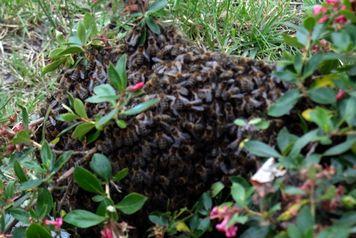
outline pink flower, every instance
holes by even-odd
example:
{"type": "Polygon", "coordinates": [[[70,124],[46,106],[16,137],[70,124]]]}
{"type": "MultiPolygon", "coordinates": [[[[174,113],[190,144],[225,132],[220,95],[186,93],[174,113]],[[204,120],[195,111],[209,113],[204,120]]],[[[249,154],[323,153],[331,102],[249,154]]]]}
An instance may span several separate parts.
{"type": "Polygon", "coordinates": [[[113,238],[113,233],[111,229],[107,226],[102,229],[104,230],[101,230],[100,235],[101,233],[101,238],[113,238]]]}
{"type": "Polygon", "coordinates": [[[238,228],[234,226],[230,226],[225,232],[225,236],[229,238],[232,237],[236,237],[236,235],[238,228]]]}
{"type": "Polygon", "coordinates": [[[60,229],[63,223],[63,219],[61,218],[56,218],[54,221],[46,219],[44,222],[44,224],[49,225],[53,225],[56,229],[60,229]]]}
{"type": "Polygon", "coordinates": [[[327,8],[320,5],[315,5],[313,8],[313,14],[316,16],[320,14],[321,13],[325,13],[327,12],[327,8]]]}
{"type": "Polygon", "coordinates": [[[17,133],[18,132],[23,130],[24,128],[23,124],[20,122],[21,123],[17,123],[17,124],[13,126],[12,130],[17,133]]]}
{"type": "Polygon", "coordinates": [[[210,215],[210,219],[217,219],[221,221],[220,223],[215,226],[215,228],[219,231],[224,233],[227,238],[235,237],[238,229],[236,226],[232,225],[233,226],[228,226],[229,223],[233,215],[239,211],[238,208],[234,207],[222,206],[224,207],[214,207],[211,212],[210,215]]]}
{"type": "Polygon", "coordinates": [[[339,0],[326,0],[326,3],[331,5],[335,5],[339,3],[339,0]]]}
{"type": "Polygon", "coordinates": [[[216,229],[221,232],[224,232],[226,237],[228,238],[235,237],[237,232],[238,228],[232,225],[233,226],[228,227],[228,223],[231,218],[232,217],[225,217],[221,223],[216,225],[216,229]]]}
{"type": "Polygon", "coordinates": [[[221,232],[225,232],[226,228],[227,230],[227,225],[230,219],[230,217],[225,217],[222,222],[216,225],[216,229],[221,232]]]}
{"type": "Polygon", "coordinates": [[[327,20],[328,22],[328,17],[326,16],[324,16],[320,18],[318,22],[319,23],[321,24],[326,22],[327,20]]]}
{"type": "Polygon", "coordinates": [[[340,88],[336,96],[336,100],[339,101],[343,99],[347,95],[345,91],[341,89],[340,88]]]}
{"type": "Polygon", "coordinates": [[[129,85],[128,90],[132,92],[135,92],[143,88],[144,86],[144,82],[140,82],[132,86],[130,86],[129,85]]]}
{"type": "Polygon", "coordinates": [[[348,21],[347,20],[345,16],[343,15],[341,15],[335,18],[335,23],[344,24],[348,21]]]}

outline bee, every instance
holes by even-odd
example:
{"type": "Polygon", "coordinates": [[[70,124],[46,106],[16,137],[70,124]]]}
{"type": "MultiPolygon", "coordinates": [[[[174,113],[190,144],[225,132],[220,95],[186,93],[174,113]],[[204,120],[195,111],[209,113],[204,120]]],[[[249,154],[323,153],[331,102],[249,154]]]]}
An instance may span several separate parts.
{"type": "Polygon", "coordinates": [[[184,158],[189,157],[195,154],[195,148],[191,145],[185,144],[181,146],[182,151],[184,154],[184,158]]]}
{"type": "Polygon", "coordinates": [[[107,76],[103,66],[102,65],[98,65],[95,69],[95,71],[94,71],[92,76],[93,78],[98,80],[100,83],[104,83],[107,78],[107,76]]]}
{"type": "Polygon", "coordinates": [[[173,142],[172,138],[163,133],[160,133],[156,134],[155,142],[156,140],[157,142],[157,144],[158,148],[162,150],[168,148],[173,142]]]}
{"type": "Polygon", "coordinates": [[[176,181],[176,185],[179,186],[183,186],[187,184],[187,178],[182,176],[181,176],[177,178],[176,181]]]}
{"type": "Polygon", "coordinates": [[[145,136],[149,134],[150,132],[150,131],[147,125],[143,122],[139,122],[139,124],[137,125],[135,125],[135,129],[138,136],[145,136]]]}
{"type": "Polygon", "coordinates": [[[212,84],[213,88],[214,90],[215,88],[215,97],[220,98],[222,93],[223,92],[225,91],[227,86],[226,83],[222,82],[217,85],[214,83],[212,84]]]}
{"type": "Polygon", "coordinates": [[[223,72],[219,75],[220,80],[221,79],[223,79],[223,80],[232,78],[234,76],[234,72],[231,70],[227,70],[223,72]]]}
{"type": "Polygon", "coordinates": [[[239,78],[238,81],[239,86],[242,92],[248,92],[253,90],[255,85],[254,86],[254,82],[250,79],[246,78],[239,78]]]}
{"type": "Polygon", "coordinates": [[[129,33],[126,39],[126,43],[130,46],[134,46],[132,47],[136,46],[141,35],[140,29],[137,29],[137,27],[133,29],[130,34],[129,33]]]}
{"type": "Polygon", "coordinates": [[[145,62],[146,57],[145,54],[146,54],[144,49],[141,45],[140,47],[138,47],[134,54],[133,54],[130,56],[128,61],[128,65],[132,65],[137,67],[143,65],[145,62]]]}
{"type": "Polygon", "coordinates": [[[152,152],[152,148],[151,150],[152,144],[146,141],[141,145],[141,149],[142,155],[144,158],[151,158],[152,152]]]}
{"type": "Polygon", "coordinates": [[[77,96],[78,97],[83,100],[87,98],[89,96],[89,92],[86,87],[85,89],[83,86],[84,85],[77,83],[79,84],[75,84],[74,89],[77,96]]]}
{"type": "Polygon", "coordinates": [[[208,171],[204,166],[200,165],[201,166],[197,166],[195,169],[196,173],[200,176],[200,180],[201,178],[203,182],[206,183],[208,179],[209,175],[208,177],[208,171]]]}
{"type": "Polygon", "coordinates": [[[157,43],[154,37],[152,36],[150,36],[147,41],[148,45],[146,49],[147,54],[151,57],[155,55],[157,55],[157,54],[159,50],[158,45],[157,47],[157,43]]]}
{"type": "Polygon", "coordinates": [[[199,89],[197,94],[199,98],[203,100],[208,103],[211,103],[213,99],[212,96],[213,98],[212,92],[212,88],[202,88],[204,89],[199,89]]]}
{"type": "Polygon", "coordinates": [[[203,133],[201,138],[205,141],[209,141],[213,140],[214,136],[214,131],[212,127],[211,126],[207,126],[203,133]]]}
{"type": "Polygon", "coordinates": [[[72,81],[76,81],[79,80],[80,76],[80,71],[78,67],[77,69],[76,69],[71,73],[69,77],[72,81]]]}
{"type": "Polygon", "coordinates": [[[222,92],[221,97],[222,99],[226,101],[227,100],[234,98],[241,99],[243,96],[244,95],[240,93],[240,89],[236,87],[232,86],[234,87],[230,87],[230,89],[226,91],[222,92]]]}
{"type": "Polygon", "coordinates": [[[177,128],[175,127],[173,127],[171,131],[171,135],[173,138],[174,142],[173,146],[177,148],[184,142],[189,141],[191,138],[190,134],[184,133],[177,128]]]}
{"type": "Polygon", "coordinates": [[[161,175],[158,177],[158,182],[164,189],[168,189],[170,184],[170,180],[165,176],[161,175]]]}

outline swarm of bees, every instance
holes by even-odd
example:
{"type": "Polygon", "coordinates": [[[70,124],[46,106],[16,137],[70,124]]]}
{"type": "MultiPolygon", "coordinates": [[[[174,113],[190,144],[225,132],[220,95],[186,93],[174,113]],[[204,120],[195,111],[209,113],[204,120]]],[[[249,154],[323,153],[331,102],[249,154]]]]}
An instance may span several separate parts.
{"type": "MultiPolygon", "coordinates": [[[[107,126],[97,142],[83,146],[89,148],[96,147],[98,151],[110,157],[115,169],[129,168],[129,176],[121,184],[123,191],[136,191],[150,197],[147,211],[173,209],[190,205],[216,181],[227,181],[230,176],[236,174],[246,174],[255,170],[254,157],[239,147],[240,142],[246,138],[257,138],[269,143],[273,141],[276,131],[282,126],[280,122],[272,119],[270,128],[264,131],[245,130],[234,125],[234,119],[243,118],[266,117],[266,109],[286,90],[286,86],[271,77],[272,67],[262,62],[244,58],[233,57],[199,48],[188,42],[174,27],[163,27],[162,34],[157,35],[147,30],[147,39],[142,46],[139,42],[141,29],[137,26],[127,35],[125,44],[114,49],[91,49],[88,62],[82,61],[76,68],[64,72],[59,84],[58,92],[50,98],[50,104],[53,109],[52,118],[61,112],[61,104],[67,101],[66,92],[70,92],[73,96],[84,100],[93,94],[93,86],[108,82],[107,72],[108,62],[116,62],[120,54],[128,53],[128,66],[129,84],[145,81],[144,91],[146,99],[156,97],[160,99],[159,105],[137,116],[127,119],[128,125],[127,129],[120,129],[114,124],[107,126]]],[[[66,135],[57,145],[60,149],[74,149],[83,148],[82,144],[66,135]]],[[[87,104],[88,115],[102,114],[108,111],[108,104],[87,104]]],[[[47,128],[47,135],[51,140],[68,125],[56,121],[55,125],[47,128]]]]}

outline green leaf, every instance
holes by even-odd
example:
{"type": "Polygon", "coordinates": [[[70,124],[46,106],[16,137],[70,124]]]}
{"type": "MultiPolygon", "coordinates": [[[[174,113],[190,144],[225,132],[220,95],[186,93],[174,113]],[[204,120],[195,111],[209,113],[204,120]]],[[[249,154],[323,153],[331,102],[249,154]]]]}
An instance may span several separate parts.
{"type": "Polygon", "coordinates": [[[45,227],[40,224],[32,224],[27,228],[26,233],[26,238],[52,238],[51,234],[50,233],[45,227]]]}
{"type": "Polygon", "coordinates": [[[320,88],[315,88],[308,91],[308,96],[315,102],[321,104],[332,104],[336,102],[336,94],[334,90],[328,87],[318,87],[320,88]]]}
{"type": "Polygon", "coordinates": [[[288,235],[291,238],[303,238],[303,235],[301,230],[299,229],[298,228],[295,224],[290,224],[287,229],[288,235]]]}
{"type": "Polygon", "coordinates": [[[79,118],[76,114],[68,112],[68,113],[61,114],[57,116],[57,120],[65,122],[71,122],[75,120],[79,119],[79,118]]]}
{"type": "Polygon", "coordinates": [[[136,212],[141,209],[147,200],[148,198],[140,194],[136,193],[130,193],[130,194],[124,197],[116,206],[119,210],[125,214],[130,215],[136,212]]]}
{"type": "Polygon", "coordinates": [[[150,99],[150,100],[143,103],[139,104],[132,108],[128,110],[123,112],[122,115],[129,116],[131,116],[136,115],[145,111],[159,102],[159,99],[150,99]]]}
{"type": "Polygon", "coordinates": [[[17,144],[25,144],[31,142],[31,131],[29,130],[23,130],[16,133],[16,134],[12,140],[12,143],[17,144]]]}
{"type": "Polygon", "coordinates": [[[317,107],[311,111],[310,114],[310,119],[320,127],[324,132],[328,132],[333,128],[333,124],[331,119],[332,117],[332,112],[323,108],[319,107],[317,107]]]}
{"type": "Polygon", "coordinates": [[[118,182],[125,178],[128,174],[129,171],[128,168],[125,168],[119,171],[113,176],[113,180],[116,182],[118,182]]]}
{"type": "Polygon", "coordinates": [[[86,44],[86,30],[83,22],[80,22],[78,25],[77,32],[77,36],[81,42],[83,46],[84,45],[86,44]]]}
{"type": "Polygon", "coordinates": [[[80,99],[76,98],[74,100],[74,109],[75,113],[81,117],[82,118],[88,118],[86,111],[86,109],[83,102],[80,99]]]}
{"type": "Polygon", "coordinates": [[[309,206],[303,206],[300,211],[296,219],[296,223],[299,229],[303,231],[303,232],[305,235],[308,231],[309,230],[313,229],[314,225],[314,219],[311,213],[311,210],[309,206]]]}
{"type": "Polygon", "coordinates": [[[145,16],[145,21],[150,30],[154,33],[158,35],[162,33],[161,32],[159,25],[151,18],[153,17],[148,16],[146,18],[145,16]]]}
{"type": "Polygon", "coordinates": [[[75,54],[84,52],[83,48],[79,46],[73,45],[72,46],[68,46],[68,47],[60,51],[54,56],[51,57],[51,59],[58,59],[62,57],[63,56],[70,54],[75,54]]]}
{"type": "Polygon", "coordinates": [[[25,144],[31,142],[31,131],[29,130],[23,130],[17,133],[16,134],[12,140],[13,143],[16,144],[23,144],[23,143],[25,144]]]}
{"type": "Polygon", "coordinates": [[[59,171],[69,160],[73,154],[73,151],[65,151],[65,152],[61,154],[61,155],[55,162],[52,168],[51,167],[51,172],[55,173],[59,171]]]}
{"type": "Polygon", "coordinates": [[[355,126],[356,124],[356,97],[353,96],[346,100],[345,104],[345,108],[341,114],[342,114],[342,118],[347,122],[349,126],[355,126]]]}
{"type": "MultiPolygon", "coordinates": [[[[294,66],[295,70],[299,76],[301,74],[303,66],[303,58],[301,54],[302,53],[296,53],[296,55],[294,57],[294,66]]],[[[285,71],[287,71],[286,69],[285,71]]]]}
{"type": "Polygon", "coordinates": [[[91,130],[95,127],[95,124],[90,122],[85,122],[80,124],[75,128],[75,129],[72,134],[72,137],[76,139],[80,140],[91,130]]]}
{"type": "Polygon", "coordinates": [[[93,174],[89,171],[81,167],[76,167],[74,171],[74,179],[77,184],[83,189],[89,192],[100,194],[105,194],[105,192],[102,187],[99,179],[93,174]]]}
{"type": "Polygon", "coordinates": [[[50,147],[47,141],[43,141],[40,153],[42,165],[44,166],[44,168],[48,169],[53,165],[55,160],[55,156],[50,147]]]}
{"type": "Polygon", "coordinates": [[[291,158],[295,158],[305,146],[311,142],[312,142],[316,141],[320,139],[320,137],[318,134],[319,130],[317,129],[310,131],[306,134],[299,138],[294,144],[290,153],[291,158]]]}
{"type": "Polygon", "coordinates": [[[111,85],[107,84],[103,84],[98,86],[97,85],[94,89],[94,92],[96,95],[89,97],[86,101],[91,103],[95,103],[110,102],[114,107],[116,104],[116,100],[118,99],[118,95],[117,97],[115,90],[111,85]]]}
{"type": "Polygon", "coordinates": [[[96,122],[95,126],[98,130],[102,130],[105,125],[111,121],[109,120],[111,120],[117,115],[118,111],[118,109],[115,109],[113,110],[99,119],[100,120],[96,122]]]}
{"type": "Polygon", "coordinates": [[[214,183],[211,187],[211,196],[214,198],[215,197],[224,189],[225,185],[221,182],[218,182],[214,183]]]}
{"type": "Polygon", "coordinates": [[[115,68],[119,76],[119,88],[118,88],[120,92],[122,92],[126,89],[127,85],[127,74],[126,70],[127,60],[127,55],[125,54],[121,55],[121,56],[116,64],[115,68]]]}
{"type": "Polygon", "coordinates": [[[329,58],[321,54],[314,54],[306,63],[306,65],[303,70],[303,79],[305,79],[312,75],[319,66],[321,62],[325,59],[327,59],[329,58]]]}
{"type": "Polygon", "coordinates": [[[32,189],[36,188],[41,185],[43,181],[39,179],[31,179],[33,180],[29,180],[21,184],[19,189],[21,190],[19,191],[28,191],[32,189]]]}
{"type": "Polygon", "coordinates": [[[104,155],[103,154],[95,153],[92,158],[91,162],[90,163],[90,168],[98,175],[108,182],[110,179],[112,174],[112,170],[111,163],[108,158],[104,155]]]}
{"type": "MultiPolygon", "coordinates": [[[[26,231],[27,227],[15,227],[12,231],[12,238],[22,238],[26,237],[26,231]]],[[[25,222],[24,224],[26,224],[25,222]]]]}
{"type": "Polygon", "coordinates": [[[94,36],[98,33],[97,26],[95,20],[95,19],[91,14],[87,13],[84,16],[83,22],[85,27],[88,32],[88,36],[94,36]]]}
{"type": "Polygon", "coordinates": [[[299,42],[296,37],[293,37],[289,35],[285,34],[286,35],[283,35],[284,42],[289,45],[296,48],[300,49],[304,47],[303,44],[299,43],[299,42]]]}
{"type": "Polygon", "coordinates": [[[296,35],[298,42],[304,46],[307,46],[309,43],[309,35],[310,35],[308,31],[306,31],[308,30],[302,27],[299,27],[296,33],[296,35]]]}
{"type": "Polygon", "coordinates": [[[283,115],[288,114],[290,111],[296,104],[301,96],[300,92],[296,89],[292,89],[287,92],[281,97],[272,105],[270,107],[268,111],[268,115],[275,117],[279,117],[283,115]]]}
{"type": "Polygon", "coordinates": [[[297,74],[295,74],[295,73],[285,69],[281,71],[277,71],[273,73],[273,75],[282,80],[288,82],[295,82],[297,79],[297,74]]]}
{"type": "Polygon", "coordinates": [[[120,77],[118,73],[113,64],[110,63],[108,70],[108,75],[111,85],[113,85],[117,90],[122,91],[122,86],[120,82],[120,77]]]}
{"type": "Polygon", "coordinates": [[[304,27],[309,31],[311,32],[315,26],[316,24],[316,22],[315,17],[307,17],[303,22],[304,27]]]}
{"type": "Polygon", "coordinates": [[[18,105],[21,109],[21,111],[22,121],[25,129],[28,129],[29,123],[29,117],[28,113],[27,108],[19,104],[18,105]]]}
{"type": "Polygon", "coordinates": [[[42,69],[42,75],[44,75],[57,69],[60,65],[64,63],[64,59],[58,59],[47,65],[42,69]]]}
{"type": "Polygon", "coordinates": [[[2,194],[5,199],[9,199],[13,198],[15,191],[15,189],[16,181],[10,181],[6,184],[8,185],[4,188],[4,190],[3,194],[2,194]]]}
{"type": "Polygon", "coordinates": [[[323,156],[333,156],[342,154],[350,149],[356,142],[356,136],[348,136],[347,140],[344,142],[334,146],[330,148],[323,153],[323,156]]]}
{"type": "Polygon", "coordinates": [[[167,0],[156,0],[153,4],[149,6],[147,13],[148,14],[150,14],[158,11],[162,9],[167,6],[168,3],[167,0]]]}
{"type": "Polygon", "coordinates": [[[246,126],[247,124],[246,120],[241,118],[236,119],[234,120],[234,124],[238,126],[246,126]]]}
{"type": "Polygon", "coordinates": [[[115,120],[117,125],[119,128],[123,129],[127,128],[127,124],[124,120],[120,119],[116,119],[118,120],[115,120]]]}
{"type": "Polygon", "coordinates": [[[22,183],[27,181],[28,179],[20,164],[16,159],[14,162],[14,171],[16,175],[20,181],[22,183]]]}
{"type": "Polygon", "coordinates": [[[204,192],[206,193],[203,193],[202,198],[201,196],[202,203],[204,207],[205,210],[208,211],[211,209],[212,205],[212,200],[208,192],[204,192]]]}
{"type": "Polygon", "coordinates": [[[97,130],[93,132],[92,132],[87,135],[87,144],[89,144],[97,140],[101,134],[101,131],[97,130]]]}
{"type": "Polygon", "coordinates": [[[246,196],[246,192],[244,187],[238,183],[233,183],[231,187],[231,195],[238,206],[243,207],[246,205],[246,201],[247,197],[246,196]]]}
{"type": "Polygon", "coordinates": [[[242,216],[235,213],[231,218],[228,223],[227,226],[228,227],[232,226],[236,224],[245,224],[248,220],[248,216],[242,216]]]}
{"type": "Polygon", "coordinates": [[[283,153],[281,154],[286,154],[290,150],[292,145],[293,145],[298,138],[298,137],[290,133],[286,127],[285,127],[279,131],[277,138],[277,143],[279,150],[283,153]]]}
{"type": "Polygon", "coordinates": [[[17,208],[13,207],[7,210],[14,218],[18,220],[22,223],[27,224],[29,223],[29,220],[30,216],[28,212],[22,208],[18,207],[17,208]]]}
{"type": "Polygon", "coordinates": [[[73,225],[80,228],[88,228],[99,224],[105,222],[106,218],[102,216],[99,216],[91,212],[85,210],[81,210],[77,209],[79,210],[74,210],[69,213],[64,217],[64,221],[69,224],[73,225]]]}
{"type": "Polygon", "coordinates": [[[320,39],[325,29],[325,25],[323,24],[317,24],[314,28],[312,34],[312,40],[315,41],[320,39]]]}
{"type": "Polygon", "coordinates": [[[351,38],[350,37],[347,33],[347,32],[343,30],[338,32],[334,32],[331,34],[331,38],[336,47],[341,51],[347,51],[351,42],[351,38]]]}
{"type": "Polygon", "coordinates": [[[37,218],[42,219],[52,210],[53,206],[53,199],[51,194],[48,190],[44,188],[40,188],[38,192],[38,195],[36,205],[36,213],[38,214],[43,214],[37,218]]]}
{"type": "Polygon", "coordinates": [[[244,143],[244,148],[245,148],[251,153],[257,156],[264,157],[271,157],[278,158],[282,156],[275,150],[268,145],[262,142],[253,140],[251,140],[244,143]]]}

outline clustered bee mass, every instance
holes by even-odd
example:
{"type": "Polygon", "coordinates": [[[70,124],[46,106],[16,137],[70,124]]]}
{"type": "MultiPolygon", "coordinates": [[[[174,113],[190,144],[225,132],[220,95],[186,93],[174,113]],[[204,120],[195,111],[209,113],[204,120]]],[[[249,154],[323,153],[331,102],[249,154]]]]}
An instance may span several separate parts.
{"type": "MultiPolygon", "coordinates": [[[[114,49],[109,47],[91,49],[87,54],[87,61],[81,61],[74,69],[66,70],[60,80],[58,92],[50,98],[49,103],[53,109],[50,117],[54,118],[62,111],[61,104],[67,102],[66,92],[70,92],[73,96],[84,100],[93,94],[93,87],[108,82],[107,69],[109,62],[116,62],[120,54],[128,53],[127,67],[129,84],[145,82],[143,99],[160,98],[159,104],[136,117],[127,118],[128,125],[126,129],[120,129],[113,123],[105,127],[104,131],[98,140],[91,144],[83,144],[70,138],[70,134],[65,134],[55,148],[64,150],[73,149],[88,149],[96,147],[98,152],[105,154],[111,159],[114,169],[129,168],[129,175],[120,185],[123,191],[137,191],[149,197],[148,211],[156,210],[175,209],[189,205],[196,200],[201,193],[207,190],[212,183],[221,180],[226,182],[231,175],[253,172],[255,168],[254,157],[243,150],[239,145],[245,138],[258,138],[270,144],[275,137],[274,132],[281,127],[281,122],[271,119],[271,127],[265,131],[237,127],[232,122],[237,118],[266,117],[266,109],[286,90],[286,86],[271,77],[272,67],[262,62],[244,58],[239,58],[217,53],[195,46],[187,40],[173,27],[163,27],[160,36],[147,30],[147,39],[144,45],[139,44],[140,35],[143,30],[137,26],[127,35],[125,44],[114,49]]],[[[86,104],[89,116],[108,112],[108,104],[86,104]]],[[[68,125],[55,121],[47,130],[48,140],[52,139],[68,125]]],[[[72,195],[71,203],[79,198],[72,195]]]]}

